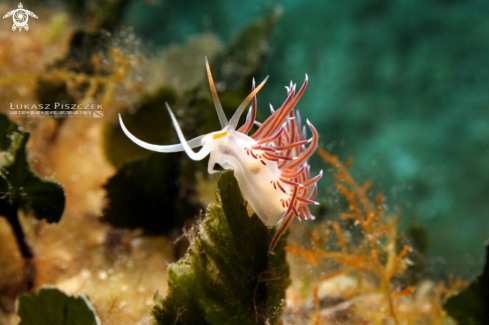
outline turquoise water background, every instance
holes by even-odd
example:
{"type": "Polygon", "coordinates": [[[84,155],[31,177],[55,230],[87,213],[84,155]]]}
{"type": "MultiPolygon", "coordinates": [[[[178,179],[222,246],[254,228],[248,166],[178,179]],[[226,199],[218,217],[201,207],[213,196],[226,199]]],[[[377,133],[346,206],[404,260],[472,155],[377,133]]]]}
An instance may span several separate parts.
{"type": "MultiPolygon", "coordinates": [[[[375,188],[386,195],[390,211],[402,213],[401,225],[420,224],[429,230],[429,266],[467,277],[479,273],[483,262],[484,243],[489,237],[489,1],[428,0],[272,1],[161,1],[153,2],[134,2],[126,12],[124,24],[133,25],[139,37],[160,46],[183,42],[191,36],[213,31],[225,44],[247,24],[276,10],[284,11],[272,35],[269,54],[258,81],[270,74],[269,81],[258,97],[260,109],[266,114],[269,102],[278,107],[285,98],[285,86],[292,79],[300,85],[304,79],[304,73],[308,73],[310,82],[306,93],[298,106],[302,116],[311,120],[321,134],[320,146],[344,159],[350,156],[356,157],[352,172],[358,180],[374,180],[375,188]]],[[[324,177],[318,197],[334,208],[337,196],[330,177],[324,177]]],[[[316,158],[312,163],[314,170],[326,167],[316,158]]]]}

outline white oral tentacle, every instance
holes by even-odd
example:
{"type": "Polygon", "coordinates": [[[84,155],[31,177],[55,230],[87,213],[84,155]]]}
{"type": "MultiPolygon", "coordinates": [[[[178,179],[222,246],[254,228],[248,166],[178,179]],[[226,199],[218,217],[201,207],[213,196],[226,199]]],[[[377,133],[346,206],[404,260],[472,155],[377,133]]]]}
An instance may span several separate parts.
{"type": "Polygon", "coordinates": [[[176,131],[179,139],[184,150],[189,157],[193,160],[197,161],[201,160],[207,156],[210,152],[208,148],[204,147],[198,152],[196,153],[194,152],[186,140],[180,127],[173,113],[168,104],[169,103],[165,103],[166,106],[170,115],[176,131]]]}
{"type": "MultiPolygon", "coordinates": [[[[128,131],[123,122],[120,113],[119,115],[119,122],[122,129],[126,136],[136,144],[146,149],[157,152],[162,152],[167,153],[184,151],[184,148],[182,144],[164,145],[157,145],[148,143],[141,140],[136,137],[128,131]]],[[[190,148],[195,148],[203,145],[201,143],[204,136],[200,136],[195,138],[188,141],[187,143],[190,148]]]]}

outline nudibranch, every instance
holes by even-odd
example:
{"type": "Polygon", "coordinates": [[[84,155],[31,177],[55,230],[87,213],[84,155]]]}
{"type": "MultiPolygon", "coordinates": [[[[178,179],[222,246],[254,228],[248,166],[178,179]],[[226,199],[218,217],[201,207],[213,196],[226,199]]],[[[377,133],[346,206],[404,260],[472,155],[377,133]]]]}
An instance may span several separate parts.
{"type": "Polygon", "coordinates": [[[309,209],[308,204],[319,204],[313,200],[317,188],[316,184],[322,175],[322,171],[316,176],[309,179],[310,167],[307,160],[316,150],[318,143],[318,132],[307,119],[307,124],[312,133],[312,137],[306,140],[306,128],[301,126],[300,114],[294,115],[294,108],[303,94],[308,82],[307,74],[303,84],[296,94],[296,84],[291,83],[287,88],[287,98],[280,108],[276,110],[270,105],[272,114],[262,123],[255,121],[257,106],[256,94],[264,85],[268,77],[256,88],[253,80],[252,91],[244,100],[228,122],[219,100],[208,63],[206,58],[207,74],[214,103],[221,124],[222,130],[203,135],[187,141],[170,107],[166,104],[170,116],[181,144],[167,145],[156,145],[147,143],[138,139],[128,131],[119,115],[120,126],[126,135],[136,144],[146,149],[158,152],[177,152],[184,151],[193,160],[201,160],[210,154],[207,171],[212,174],[220,171],[214,169],[216,162],[224,169],[233,169],[240,189],[244,198],[267,227],[278,226],[277,230],[268,250],[272,252],[278,240],[287,228],[294,216],[306,219],[315,219],[309,209]],[[245,109],[251,101],[245,124],[237,129],[239,119],[245,109]],[[253,135],[247,135],[255,124],[258,128],[253,135]],[[195,152],[191,149],[201,147],[200,151],[195,152]]]}

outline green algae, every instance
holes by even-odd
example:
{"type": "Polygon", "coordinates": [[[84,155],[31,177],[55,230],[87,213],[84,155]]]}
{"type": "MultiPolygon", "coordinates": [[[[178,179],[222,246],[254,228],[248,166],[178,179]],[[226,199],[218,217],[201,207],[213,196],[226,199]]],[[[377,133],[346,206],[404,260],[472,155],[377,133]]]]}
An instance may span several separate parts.
{"type": "Polygon", "coordinates": [[[221,175],[216,193],[216,201],[208,206],[204,220],[200,223],[198,231],[185,256],[177,262],[170,265],[168,271],[169,275],[168,290],[165,299],[156,293],[153,314],[158,324],[277,324],[285,304],[285,290],[289,284],[289,269],[285,259],[285,235],[281,238],[275,250],[275,254],[268,254],[268,247],[274,233],[274,229],[267,229],[256,215],[249,217],[246,208],[246,203],[242,197],[232,171],[227,171],[221,175]]]}
{"type": "Polygon", "coordinates": [[[77,297],[69,296],[55,288],[42,288],[38,294],[34,293],[27,295],[21,295],[18,300],[18,314],[21,319],[20,325],[96,325],[100,324],[93,308],[87,298],[83,296],[77,297]]]}
{"type": "Polygon", "coordinates": [[[192,187],[187,189],[187,195],[181,195],[186,192],[178,187],[182,155],[181,153],[171,154],[151,153],[146,159],[135,160],[122,166],[116,175],[111,178],[104,187],[107,191],[107,198],[109,202],[103,213],[103,220],[118,228],[143,228],[146,234],[168,234],[176,227],[180,228],[184,226],[185,220],[198,215],[199,206],[193,203],[190,198],[193,193],[192,187]]]}
{"type": "Polygon", "coordinates": [[[60,184],[42,179],[33,172],[29,163],[27,155],[26,147],[30,134],[22,131],[19,126],[9,120],[6,115],[0,114],[0,190],[1,194],[0,203],[0,215],[11,215],[11,213],[5,213],[3,209],[14,209],[16,216],[18,208],[28,212],[32,211],[36,219],[46,219],[49,223],[58,222],[61,218],[65,203],[65,197],[63,189],[60,184]]]}

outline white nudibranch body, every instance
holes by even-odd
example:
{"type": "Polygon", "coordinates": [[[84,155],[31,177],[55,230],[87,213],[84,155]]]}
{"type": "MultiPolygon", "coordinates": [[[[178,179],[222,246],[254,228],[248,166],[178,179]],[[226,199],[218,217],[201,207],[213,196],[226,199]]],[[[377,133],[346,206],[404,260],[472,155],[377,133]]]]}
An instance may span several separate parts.
{"type": "Polygon", "coordinates": [[[308,120],[307,123],[312,133],[312,139],[306,140],[306,127],[301,128],[300,115],[294,116],[294,108],[306,88],[308,77],[296,95],[295,92],[296,85],[292,83],[287,88],[287,98],[280,108],[276,111],[271,108],[272,114],[264,123],[255,122],[256,110],[256,93],[265,85],[266,78],[256,89],[253,82],[252,92],[245,99],[228,122],[218,98],[208,63],[206,58],[207,73],[215,106],[223,129],[187,141],[184,136],[173,113],[167,104],[168,110],[181,144],[171,145],[155,145],[144,142],[138,139],[128,131],[119,115],[120,125],[125,134],[134,142],[140,146],[153,151],[162,152],[172,152],[185,151],[192,160],[201,160],[210,154],[208,166],[208,173],[219,172],[214,169],[216,162],[224,169],[232,169],[243,196],[266,226],[279,226],[270,246],[270,252],[273,250],[278,240],[287,228],[294,216],[309,219],[314,219],[309,210],[308,204],[319,204],[312,200],[316,192],[316,182],[322,177],[322,170],[318,176],[309,178],[310,167],[307,161],[317,148],[319,134],[308,120]],[[239,118],[250,101],[252,102],[245,124],[236,130],[239,118]],[[260,126],[252,136],[247,136],[253,125],[260,126]],[[203,146],[197,154],[191,149],[199,146],[203,146]]]}
{"type": "MultiPolygon", "coordinates": [[[[213,133],[206,135],[202,143],[205,148],[209,142],[210,155],[208,167],[208,172],[211,173],[219,172],[213,169],[215,163],[219,164],[222,168],[234,170],[234,175],[237,180],[243,196],[248,202],[259,217],[266,226],[275,226],[283,215],[286,209],[281,202],[288,199],[289,195],[280,190],[276,190],[271,183],[280,178],[280,171],[275,161],[267,161],[265,165],[261,161],[261,153],[258,153],[257,159],[250,155],[244,148],[250,148],[257,145],[257,141],[246,135],[227,127],[222,131],[213,133]]],[[[290,185],[284,183],[283,188],[290,193],[290,185]]]]}

